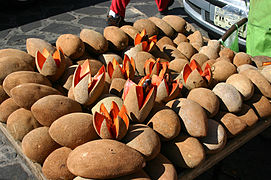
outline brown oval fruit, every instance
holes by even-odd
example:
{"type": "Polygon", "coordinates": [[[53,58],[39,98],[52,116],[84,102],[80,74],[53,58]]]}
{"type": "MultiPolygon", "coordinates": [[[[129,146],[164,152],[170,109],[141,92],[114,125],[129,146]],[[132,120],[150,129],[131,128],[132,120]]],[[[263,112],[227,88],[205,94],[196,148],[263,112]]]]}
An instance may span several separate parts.
{"type": "Polygon", "coordinates": [[[197,103],[194,101],[188,99],[182,98],[174,100],[168,102],[166,106],[168,106],[174,110],[179,116],[184,125],[184,129],[192,136],[197,137],[205,137],[207,134],[207,117],[206,113],[202,107],[197,103]]]}
{"type": "Polygon", "coordinates": [[[252,126],[257,122],[258,122],[259,119],[255,112],[249,105],[245,104],[244,105],[243,103],[242,108],[240,112],[236,114],[239,118],[247,124],[247,126],[252,126]]]}
{"type": "Polygon", "coordinates": [[[60,147],[50,136],[48,132],[49,128],[47,127],[40,127],[31,131],[27,134],[24,137],[22,141],[22,150],[25,155],[34,162],[43,163],[47,156],[56,149],[60,147]]]}
{"type": "Polygon", "coordinates": [[[227,84],[231,84],[232,85],[239,91],[242,96],[244,100],[248,100],[249,99],[253,96],[254,92],[254,86],[250,79],[249,79],[245,76],[241,74],[234,74],[230,76],[226,81],[227,84]]]}
{"type": "Polygon", "coordinates": [[[99,179],[113,178],[122,176],[134,173],[141,169],[145,166],[145,162],[143,157],[139,152],[120,142],[114,140],[104,139],[94,140],[79,146],[70,153],[67,161],[67,165],[70,172],[75,175],[84,177],[88,178],[99,179]]]}
{"type": "Polygon", "coordinates": [[[145,125],[141,124],[133,124],[129,126],[129,129],[126,135],[122,140],[126,145],[136,150],[141,153],[144,157],[146,161],[153,159],[159,154],[161,146],[160,140],[157,134],[149,127],[145,125]]]}
{"type": "Polygon", "coordinates": [[[166,15],[168,16],[164,16],[162,19],[168,23],[175,31],[179,33],[183,33],[185,29],[186,23],[186,22],[182,17],[174,15],[166,15]]]}
{"type": "Polygon", "coordinates": [[[180,135],[176,137],[173,141],[169,141],[163,144],[162,149],[162,153],[174,164],[179,167],[184,168],[194,168],[200,164],[205,158],[205,152],[203,147],[199,141],[195,138],[193,137],[189,137],[185,135],[180,134],[180,135]]]}
{"type": "Polygon", "coordinates": [[[73,179],[75,176],[68,170],[66,160],[67,162],[68,155],[73,151],[69,148],[65,147],[61,147],[53,151],[45,160],[42,167],[42,171],[46,178],[51,179],[49,180],[68,179],[73,179]]]}
{"type": "Polygon", "coordinates": [[[1,122],[5,123],[10,115],[12,113],[18,109],[20,108],[14,101],[12,98],[9,98],[7,99],[1,103],[0,108],[0,122],[1,122]]]}
{"type": "Polygon", "coordinates": [[[191,60],[194,60],[201,66],[207,61],[210,59],[204,54],[200,53],[197,53],[195,54],[191,57],[191,60]]]}
{"type": "Polygon", "coordinates": [[[154,35],[158,35],[159,31],[157,27],[151,20],[147,19],[138,19],[140,20],[136,20],[133,25],[133,27],[139,31],[140,32],[141,32],[145,29],[148,36],[150,37],[154,35]]]}
{"type": "Polygon", "coordinates": [[[109,42],[109,46],[112,45],[112,48],[115,50],[119,51],[123,50],[128,47],[129,38],[128,37],[124,31],[119,28],[115,26],[107,26],[104,30],[104,36],[109,42]]]}
{"type": "Polygon", "coordinates": [[[33,71],[33,67],[28,64],[20,59],[15,57],[9,56],[5,57],[0,58],[0,84],[2,84],[5,78],[10,74],[17,71],[33,71]]]}
{"type": "Polygon", "coordinates": [[[218,54],[216,49],[214,47],[210,46],[203,46],[199,51],[199,53],[205,54],[209,59],[216,59],[218,58],[218,54]]]}
{"type": "Polygon", "coordinates": [[[217,113],[219,110],[220,105],[219,100],[216,95],[215,93],[210,90],[206,88],[195,88],[190,91],[187,97],[187,99],[193,100],[194,101],[201,105],[207,112],[209,117],[214,117],[217,113]]]}
{"type": "Polygon", "coordinates": [[[230,84],[222,83],[218,83],[213,89],[212,91],[221,99],[222,103],[221,105],[224,110],[228,110],[230,112],[237,112],[241,110],[242,104],[242,99],[240,94],[236,88],[230,84]]]}
{"type": "Polygon", "coordinates": [[[80,145],[93,140],[98,139],[98,136],[93,126],[93,117],[91,114],[85,113],[71,113],[63,116],[54,121],[50,127],[49,132],[50,136],[59,144],[63,146],[68,147],[73,149],[80,145]]]}
{"type": "Polygon", "coordinates": [[[21,109],[18,109],[11,114],[10,115],[7,120],[7,128],[9,132],[13,137],[16,141],[17,140],[21,141],[25,135],[31,131],[32,130],[40,126],[41,126],[30,111],[23,108],[19,108],[21,109]]]}
{"type": "Polygon", "coordinates": [[[260,91],[263,95],[269,98],[271,98],[271,85],[259,71],[251,69],[247,69],[249,70],[242,71],[241,74],[244,75],[250,79],[253,83],[260,91]]]}
{"type": "Polygon", "coordinates": [[[178,74],[182,72],[184,66],[190,62],[184,59],[181,59],[177,58],[175,59],[171,61],[170,61],[168,69],[172,71],[172,73],[176,73],[178,74]]]}
{"type": "Polygon", "coordinates": [[[178,116],[172,109],[168,108],[165,108],[155,113],[151,118],[147,125],[151,127],[159,136],[162,141],[167,141],[171,140],[177,136],[180,133],[181,127],[180,121],[178,116]]]}
{"type": "Polygon", "coordinates": [[[119,28],[122,29],[127,35],[129,39],[129,44],[134,44],[134,40],[136,36],[136,35],[140,33],[137,29],[130,25],[125,25],[119,28]]]}
{"type": "Polygon", "coordinates": [[[237,67],[244,64],[251,64],[252,62],[252,61],[249,55],[243,52],[239,52],[234,56],[233,60],[233,64],[237,66],[237,67]]]}
{"type": "Polygon", "coordinates": [[[39,122],[41,124],[48,127],[57,119],[67,114],[75,112],[81,112],[82,110],[81,105],[77,102],[67,97],[60,95],[48,95],[38,100],[32,105],[31,110],[34,116],[39,122]]]}
{"type": "Polygon", "coordinates": [[[211,66],[212,78],[217,81],[219,82],[226,81],[228,77],[232,76],[231,75],[236,73],[236,68],[232,63],[225,61],[218,61],[216,62],[211,66]]]}
{"type": "Polygon", "coordinates": [[[35,62],[34,57],[27,53],[23,51],[17,49],[13,49],[9,48],[11,49],[1,49],[0,52],[0,58],[5,57],[9,57],[16,58],[20,59],[20,60],[25,62],[29,65],[34,68],[35,66],[35,62]]]}
{"type": "Polygon", "coordinates": [[[173,42],[177,45],[182,42],[188,42],[188,41],[187,37],[183,34],[182,33],[178,33],[176,37],[174,38],[173,42]]]}
{"type": "Polygon", "coordinates": [[[49,86],[52,86],[51,82],[44,76],[41,74],[36,72],[28,71],[18,71],[10,74],[6,77],[3,83],[3,88],[5,89],[6,93],[10,95],[10,90],[18,85],[25,83],[34,83],[41,84],[49,86]]]}
{"type": "Polygon", "coordinates": [[[186,42],[182,42],[179,44],[178,45],[177,49],[189,59],[193,56],[196,52],[194,48],[190,43],[186,42]]]}
{"type": "Polygon", "coordinates": [[[55,47],[48,42],[42,39],[36,38],[29,38],[27,39],[26,40],[26,47],[27,53],[34,57],[36,56],[37,51],[43,52],[42,51],[45,49],[51,53],[52,55],[56,49],[55,47]]]}
{"type": "Polygon", "coordinates": [[[102,34],[93,30],[89,29],[82,29],[80,33],[80,38],[86,45],[86,49],[90,52],[97,54],[105,53],[108,49],[108,42],[102,34]]]}
{"type": "Polygon", "coordinates": [[[225,57],[231,60],[232,63],[233,61],[233,59],[235,55],[233,51],[229,48],[225,48],[221,49],[221,51],[219,53],[220,58],[221,57],[225,57]]]}
{"type": "Polygon", "coordinates": [[[163,51],[163,47],[166,45],[170,45],[175,47],[175,45],[172,40],[168,37],[166,36],[164,36],[158,40],[156,44],[157,46],[160,50],[161,51],[163,51]]]}
{"type": "Polygon", "coordinates": [[[165,179],[166,180],[177,180],[177,174],[176,170],[174,166],[165,156],[160,153],[159,153],[156,158],[150,161],[148,161],[146,166],[144,169],[152,179],[161,180],[165,179]]]}
{"type": "Polygon", "coordinates": [[[174,32],[173,28],[165,21],[157,17],[150,17],[149,20],[150,20],[163,32],[166,36],[171,37],[173,36],[174,32]]]}
{"type": "Polygon", "coordinates": [[[254,94],[254,96],[249,100],[248,104],[254,109],[256,114],[261,118],[266,118],[270,116],[271,114],[271,104],[270,102],[266,97],[259,94],[254,94]]]}
{"type": "Polygon", "coordinates": [[[12,99],[14,100],[16,104],[17,104],[21,107],[26,109],[30,109],[31,107],[35,102],[43,97],[50,95],[56,94],[61,95],[61,93],[57,90],[51,87],[44,85],[33,83],[25,83],[15,87],[10,91],[12,99]]]}
{"type": "Polygon", "coordinates": [[[85,46],[83,42],[77,35],[69,34],[61,34],[56,41],[56,46],[57,48],[61,48],[66,56],[70,57],[72,59],[76,59],[80,57],[84,54],[85,48],[85,46]]]}

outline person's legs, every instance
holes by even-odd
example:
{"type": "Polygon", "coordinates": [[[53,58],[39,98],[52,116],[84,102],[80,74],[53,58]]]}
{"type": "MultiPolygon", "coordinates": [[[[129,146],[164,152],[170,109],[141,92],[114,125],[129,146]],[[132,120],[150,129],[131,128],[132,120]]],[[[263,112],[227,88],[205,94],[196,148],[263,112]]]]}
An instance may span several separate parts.
{"type": "Polygon", "coordinates": [[[111,10],[117,14],[124,18],[125,17],[125,13],[126,7],[130,1],[131,0],[112,0],[111,4],[110,9],[111,10]]]}
{"type": "Polygon", "coordinates": [[[171,6],[174,2],[174,0],[155,0],[156,3],[158,8],[158,11],[162,14],[166,13],[168,11],[168,7],[171,6]]]}

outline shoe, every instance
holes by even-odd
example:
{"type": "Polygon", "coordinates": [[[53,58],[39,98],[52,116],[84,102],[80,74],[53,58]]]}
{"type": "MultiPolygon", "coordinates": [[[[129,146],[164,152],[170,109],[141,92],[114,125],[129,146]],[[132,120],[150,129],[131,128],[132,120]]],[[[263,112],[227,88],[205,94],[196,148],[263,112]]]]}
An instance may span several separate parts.
{"type": "Polygon", "coordinates": [[[108,15],[106,21],[107,21],[107,25],[110,26],[115,26],[120,27],[124,25],[125,23],[124,18],[120,16],[117,14],[116,13],[116,17],[114,17],[110,15],[108,15]]]}
{"type": "Polygon", "coordinates": [[[159,12],[160,14],[166,16],[164,15],[168,15],[168,8],[173,5],[174,1],[175,0],[170,0],[166,8],[164,9],[166,10],[160,11],[159,12]]]}

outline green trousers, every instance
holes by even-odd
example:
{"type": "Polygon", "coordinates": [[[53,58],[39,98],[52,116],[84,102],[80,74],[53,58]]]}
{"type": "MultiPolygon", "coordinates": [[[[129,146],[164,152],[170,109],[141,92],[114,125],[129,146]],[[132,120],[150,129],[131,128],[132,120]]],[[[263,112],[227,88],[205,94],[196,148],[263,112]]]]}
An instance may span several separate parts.
{"type": "Polygon", "coordinates": [[[271,58],[271,0],[251,0],[250,3],[250,9],[248,17],[247,34],[246,43],[247,53],[253,56],[263,55],[266,56],[270,56],[271,58]]]}

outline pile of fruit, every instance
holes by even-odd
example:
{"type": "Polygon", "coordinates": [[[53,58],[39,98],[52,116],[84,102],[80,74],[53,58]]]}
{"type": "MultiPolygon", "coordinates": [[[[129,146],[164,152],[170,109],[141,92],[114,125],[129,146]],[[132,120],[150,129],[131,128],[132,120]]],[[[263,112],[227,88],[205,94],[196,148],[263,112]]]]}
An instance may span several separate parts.
{"type": "Polygon", "coordinates": [[[207,154],[213,154],[222,150],[226,144],[227,140],[254,126],[258,120],[271,116],[271,105],[268,98],[271,98],[271,61],[269,57],[262,56],[252,57],[243,52],[236,53],[228,48],[222,47],[217,40],[205,40],[199,31],[189,32],[189,24],[181,17],[170,15],[161,18],[153,17],[137,20],[132,26],[126,25],[120,28],[112,26],[106,27],[103,34],[89,29],[83,29],[79,36],[71,34],[64,34],[58,37],[55,46],[41,39],[31,38],[26,40],[27,53],[16,49],[0,49],[0,122],[6,123],[6,127],[15,140],[21,141],[22,151],[30,160],[41,164],[43,174],[49,179],[111,179],[177,179],[177,169],[180,174],[184,168],[194,168],[204,161],[207,154]]]}

